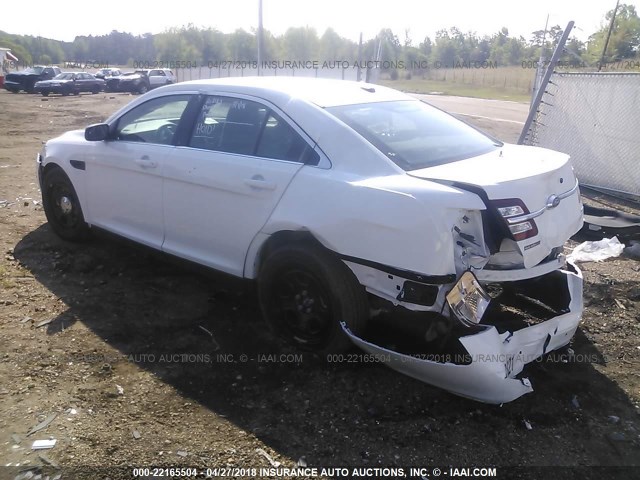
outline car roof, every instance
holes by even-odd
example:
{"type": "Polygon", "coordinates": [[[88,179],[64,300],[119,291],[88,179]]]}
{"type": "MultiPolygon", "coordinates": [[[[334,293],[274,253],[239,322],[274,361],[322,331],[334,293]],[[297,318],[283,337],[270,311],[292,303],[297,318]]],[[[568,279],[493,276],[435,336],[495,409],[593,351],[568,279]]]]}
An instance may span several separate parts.
{"type": "Polygon", "coordinates": [[[203,87],[205,91],[212,91],[245,94],[257,96],[278,103],[294,98],[302,99],[322,107],[326,107],[377,102],[404,100],[414,100],[413,98],[399,91],[378,85],[369,83],[340,80],[297,77],[232,77],[176,83],[173,88],[183,88],[188,85],[203,87]]]}

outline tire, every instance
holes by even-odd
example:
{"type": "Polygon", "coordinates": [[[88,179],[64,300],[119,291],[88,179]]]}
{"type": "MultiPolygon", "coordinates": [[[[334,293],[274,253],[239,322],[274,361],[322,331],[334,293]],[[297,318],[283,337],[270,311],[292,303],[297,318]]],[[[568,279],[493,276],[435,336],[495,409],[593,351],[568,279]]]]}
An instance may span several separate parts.
{"type": "Polygon", "coordinates": [[[137,91],[139,94],[143,94],[147,92],[149,90],[146,84],[144,83],[142,83],[138,86],[137,91]]]}
{"type": "Polygon", "coordinates": [[[91,91],[92,94],[94,95],[100,93],[100,87],[95,86],[91,91]]]}
{"type": "Polygon", "coordinates": [[[344,321],[353,333],[358,334],[363,331],[369,317],[369,307],[365,290],[359,283],[349,268],[333,254],[320,247],[306,244],[295,244],[277,249],[266,260],[258,278],[258,292],[261,309],[267,323],[275,335],[300,348],[326,354],[346,351],[353,345],[342,329],[339,322],[344,321]]]}
{"type": "Polygon", "coordinates": [[[43,207],[48,221],[55,233],[60,237],[69,241],[77,242],[86,240],[89,236],[89,228],[85,221],[79,201],[76,193],[71,182],[65,173],[59,168],[53,168],[45,173],[42,184],[43,207]]]}
{"type": "Polygon", "coordinates": [[[42,96],[44,97],[48,97],[50,93],[49,91],[45,90],[44,89],[41,93],[42,96]]]}

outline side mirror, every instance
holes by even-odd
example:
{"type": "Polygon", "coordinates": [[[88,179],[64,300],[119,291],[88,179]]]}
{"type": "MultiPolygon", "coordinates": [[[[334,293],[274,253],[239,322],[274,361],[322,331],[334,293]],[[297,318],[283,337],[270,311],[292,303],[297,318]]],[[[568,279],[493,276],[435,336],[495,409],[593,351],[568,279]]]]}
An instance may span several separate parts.
{"type": "Polygon", "coordinates": [[[89,126],[85,129],[85,139],[88,141],[102,141],[106,140],[109,136],[109,125],[102,123],[100,124],[96,124],[89,126]]]}

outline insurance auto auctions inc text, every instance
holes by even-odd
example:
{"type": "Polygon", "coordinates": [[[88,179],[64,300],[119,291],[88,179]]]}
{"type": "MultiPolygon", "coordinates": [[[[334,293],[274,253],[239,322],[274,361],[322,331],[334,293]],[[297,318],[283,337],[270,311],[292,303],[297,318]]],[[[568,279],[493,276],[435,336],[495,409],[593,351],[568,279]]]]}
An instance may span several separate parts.
{"type": "Polygon", "coordinates": [[[447,467],[334,467],[296,467],[292,468],[280,467],[262,467],[248,469],[220,468],[208,469],[207,474],[214,477],[244,477],[307,478],[323,477],[340,478],[421,478],[453,477],[477,478],[497,476],[497,469],[493,467],[465,467],[461,468],[447,467]]]}

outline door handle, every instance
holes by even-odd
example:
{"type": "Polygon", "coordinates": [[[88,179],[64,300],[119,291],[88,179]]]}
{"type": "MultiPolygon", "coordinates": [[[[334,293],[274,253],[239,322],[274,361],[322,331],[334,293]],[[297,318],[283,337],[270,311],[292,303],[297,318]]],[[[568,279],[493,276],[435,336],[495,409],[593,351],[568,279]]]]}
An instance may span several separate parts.
{"type": "Polygon", "coordinates": [[[148,156],[146,155],[145,155],[140,158],[134,161],[143,168],[156,168],[158,164],[157,163],[156,161],[150,160],[148,156]]]}
{"type": "Polygon", "coordinates": [[[261,175],[254,175],[252,178],[243,180],[245,184],[254,189],[267,190],[274,190],[278,187],[275,183],[266,181],[261,175]]]}

